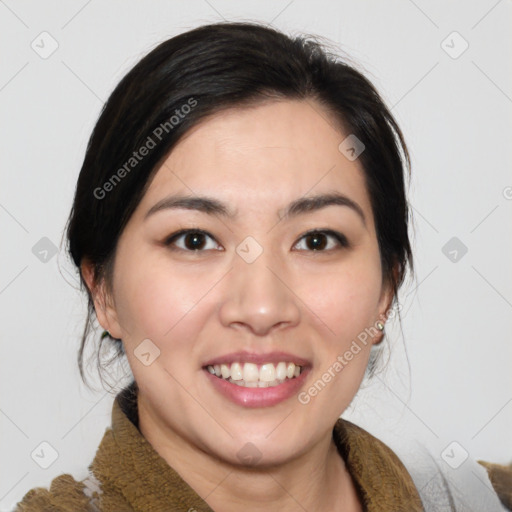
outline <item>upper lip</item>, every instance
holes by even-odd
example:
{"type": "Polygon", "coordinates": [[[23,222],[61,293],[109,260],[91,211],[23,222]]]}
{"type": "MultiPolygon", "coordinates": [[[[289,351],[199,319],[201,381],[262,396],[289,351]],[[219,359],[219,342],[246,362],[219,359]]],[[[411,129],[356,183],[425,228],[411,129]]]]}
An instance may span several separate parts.
{"type": "Polygon", "coordinates": [[[216,364],[230,364],[234,362],[248,362],[256,364],[287,362],[291,362],[298,366],[310,366],[310,361],[290,353],[279,351],[275,351],[267,353],[258,353],[243,351],[239,351],[215,357],[207,361],[203,366],[212,366],[216,364]]]}

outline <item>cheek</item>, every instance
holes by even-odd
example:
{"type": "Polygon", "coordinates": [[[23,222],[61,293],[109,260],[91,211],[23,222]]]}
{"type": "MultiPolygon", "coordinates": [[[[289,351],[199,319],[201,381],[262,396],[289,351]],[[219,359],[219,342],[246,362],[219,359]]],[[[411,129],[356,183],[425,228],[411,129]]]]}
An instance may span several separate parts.
{"type": "Polygon", "coordinates": [[[133,258],[124,265],[120,262],[119,269],[119,281],[117,285],[116,309],[121,327],[127,334],[133,344],[139,339],[148,338],[158,340],[168,339],[172,334],[184,325],[189,325],[185,320],[189,314],[193,312],[207,288],[208,283],[200,279],[198,275],[194,277],[189,276],[185,278],[168,265],[163,262],[140,255],[140,258],[133,258]],[[145,264],[135,264],[137,260],[145,264]]]}
{"type": "Polygon", "coordinates": [[[371,265],[361,257],[359,262],[346,266],[320,279],[310,281],[304,285],[303,292],[309,297],[307,304],[313,312],[322,322],[317,324],[325,335],[317,347],[318,364],[314,381],[301,397],[305,402],[314,404],[318,410],[329,411],[334,420],[346,409],[359,389],[368,361],[372,345],[368,329],[373,326],[377,318],[381,279],[380,266],[371,265]]]}
{"type": "Polygon", "coordinates": [[[377,320],[379,300],[381,289],[381,280],[380,263],[376,263],[374,258],[365,258],[361,255],[335,271],[321,276],[317,275],[314,279],[307,279],[303,287],[303,296],[308,298],[307,303],[310,308],[335,334],[335,338],[338,342],[344,340],[351,339],[377,320]]]}

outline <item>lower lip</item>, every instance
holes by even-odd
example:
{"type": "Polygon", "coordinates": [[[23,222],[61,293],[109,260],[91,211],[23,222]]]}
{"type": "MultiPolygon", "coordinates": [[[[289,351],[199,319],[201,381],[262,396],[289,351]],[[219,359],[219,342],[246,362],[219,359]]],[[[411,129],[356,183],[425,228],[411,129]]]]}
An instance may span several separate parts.
{"type": "Polygon", "coordinates": [[[237,385],[211,374],[207,369],[203,369],[207,377],[215,388],[222,394],[233,402],[244,407],[255,408],[270,407],[286,400],[298,393],[306,378],[310,370],[309,368],[304,368],[300,375],[292,379],[287,379],[280,385],[264,388],[250,388],[237,385]]]}

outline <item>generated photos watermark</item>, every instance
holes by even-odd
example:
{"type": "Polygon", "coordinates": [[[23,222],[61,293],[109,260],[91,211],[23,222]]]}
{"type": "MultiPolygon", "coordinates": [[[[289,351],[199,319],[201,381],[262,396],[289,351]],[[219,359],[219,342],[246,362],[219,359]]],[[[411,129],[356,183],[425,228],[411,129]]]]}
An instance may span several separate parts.
{"type": "Polygon", "coordinates": [[[132,154],[122,166],[115,171],[109,179],[103,183],[101,187],[96,187],[93,192],[94,197],[99,200],[103,199],[140,163],[163,139],[165,135],[170,133],[177,125],[179,125],[199,102],[191,96],[186,103],[182,105],[179,109],[175,109],[174,114],[166,121],[159,124],[146,139],[142,145],[135,151],[132,154]]]}
{"type": "Polygon", "coordinates": [[[394,307],[389,309],[385,315],[371,326],[366,328],[357,335],[356,339],[352,340],[350,347],[342,354],[338,355],[336,359],[327,369],[307,390],[300,392],[297,396],[298,400],[301,404],[306,405],[326,387],[328,383],[336,377],[349,363],[355,356],[361,352],[362,348],[366,346],[370,340],[382,332],[379,328],[379,324],[384,322],[394,317],[401,310],[401,305],[398,304],[394,307]]]}

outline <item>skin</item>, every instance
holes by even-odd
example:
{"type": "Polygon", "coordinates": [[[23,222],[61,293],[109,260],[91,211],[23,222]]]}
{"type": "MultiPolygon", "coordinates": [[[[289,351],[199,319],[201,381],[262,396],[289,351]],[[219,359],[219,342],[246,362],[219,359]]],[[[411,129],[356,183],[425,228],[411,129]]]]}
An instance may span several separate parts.
{"type": "Polygon", "coordinates": [[[115,258],[112,294],[103,283],[93,283],[90,263],[84,262],[81,269],[95,299],[96,314],[101,325],[124,343],[128,360],[140,390],[138,399],[140,431],[155,449],[214,510],[297,510],[298,504],[306,510],[362,511],[352,480],[331,438],[334,424],[353,399],[361,383],[373,343],[380,342],[382,334],[375,335],[349,363],[305,406],[294,397],[271,407],[249,408],[234,404],[214,389],[201,367],[208,359],[238,350],[263,351],[284,350],[310,360],[313,368],[302,390],[307,390],[349,347],[358,334],[384,316],[392,301],[391,287],[383,277],[371,205],[359,160],[349,161],[337,148],[345,137],[318,104],[310,101],[273,101],[248,109],[230,109],[203,121],[182,138],[158,172],[120,237],[115,258]],[[177,193],[216,197],[238,213],[234,220],[186,209],[164,209],[144,220],[149,209],[164,197],[177,193]],[[287,219],[279,215],[290,202],[303,196],[334,191],[343,193],[362,207],[366,222],[350,207],[335,205],[287,219]],[[184,228],[201,228],[212,236],[200,239],[201,251],[187,250],[194,243],[182,236],[169,246],[163,243],[170,235],[184,228]],[[263,253],[250,265],[234,250],[249,235],[263,247],[263,253]],[[160,356],[147,367],[133,355],[138,345],[147,337],[160,349],[160,356]],[[320,251],[303,233],[312,229],[332,229],[345,235],[351,247],[344,248],[330,235],[320,236],[320,251]],[[242,464],[236,453],[249,441],[262,453],[259,462],[250,468],[242,464]]]}

